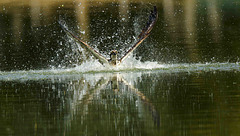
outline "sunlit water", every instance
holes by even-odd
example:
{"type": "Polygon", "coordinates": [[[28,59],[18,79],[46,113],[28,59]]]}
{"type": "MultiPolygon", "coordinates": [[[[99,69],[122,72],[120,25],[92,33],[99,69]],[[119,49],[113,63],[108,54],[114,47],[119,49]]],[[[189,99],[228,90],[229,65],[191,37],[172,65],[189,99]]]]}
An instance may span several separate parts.
{"type": "Polygon", "coordinates": [[[226,1],[222,0],[202,1],[189,0],[179,1],[165,0],[161,1],[119,2],[114,1],[106,2],[63,1],[38,3],[34,1],[30,3],[19,0],[16,5],[11,2],[2,0],[0,4],[0,120],[0,135],[95,135],[99,136],[132,135],[140,136],[151,135],[181,135],[186,136],[199,135],[239,135],[240,131],[240,69],[239,62],[240,44],[239,39],[240,7],[238,1],[226,1]],[[63,32],[58,24],[59,18],[63,18],[69,29],[80,33],[81,38],[108,58],[108,52],[116,48],[121,55],[131,46],[146,20],[146,16],[153,5],[157,5],[159,12],[159,19],[149,38],[130,56],[121,64],[117,67],[103,66],[63,32]]]}

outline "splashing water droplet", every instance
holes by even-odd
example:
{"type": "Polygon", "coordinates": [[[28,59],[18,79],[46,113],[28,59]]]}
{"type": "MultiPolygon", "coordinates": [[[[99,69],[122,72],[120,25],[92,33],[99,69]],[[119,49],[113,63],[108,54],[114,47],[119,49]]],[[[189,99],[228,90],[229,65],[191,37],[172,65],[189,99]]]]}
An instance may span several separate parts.
{"type": "Polygon", "coordinates": [[[83,31],[80,31],[80,33],[85,34],[85,33],[84,29],[83,31]]]}

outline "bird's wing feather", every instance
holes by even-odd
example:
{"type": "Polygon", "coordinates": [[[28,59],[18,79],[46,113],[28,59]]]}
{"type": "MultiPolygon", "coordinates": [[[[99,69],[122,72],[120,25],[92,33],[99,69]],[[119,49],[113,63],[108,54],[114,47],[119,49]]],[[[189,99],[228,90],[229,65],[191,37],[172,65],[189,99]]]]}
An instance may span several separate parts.
{"type": "Polygon", "coordinates": [[[149,14],[149,19],[146,25],[142,30],[142,31],[138,37],[138,39],[136,43],[130,48],[132,49],[129,49],[119,61],[121,62],[128,57],[130,53],[131,53],[146,39],[150,34],[150,32],[155,24],[157,20],[158,16],[158,14],[156,6],[155,5],[153,10],[151,10],[150,16],[149,14]]]}
{"type": "Polygon", "coordinates": [[[81,47],[85,49],[93,54],[93,56],[97,58],[101,64],[108,64],[108,60],[104,57],[98,52],[86,43],[84,41],[80,40],[80,38],[74,34],[74,33],[67,29],[67,28],[64,23],[63,25],[63,21],[60,20],[59,23],[62,28],[65,32],[65,33],[71,37],[77,42],[81,45],[81,47]]]}

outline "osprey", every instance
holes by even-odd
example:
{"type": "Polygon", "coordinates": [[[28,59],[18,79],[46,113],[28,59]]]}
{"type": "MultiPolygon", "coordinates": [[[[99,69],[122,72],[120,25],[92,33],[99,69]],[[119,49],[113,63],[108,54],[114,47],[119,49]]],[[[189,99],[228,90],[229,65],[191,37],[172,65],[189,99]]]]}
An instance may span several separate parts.
{"type": "Polygon", "coordinates": [[[110,59],[108,59],[103,56],[98,52],[90,46],[85,42],[81,40],[78,36],[74,35],[74,33],[69,30],[64,26],[63,21],[59,21],[59,23],[62,28],[66,33],[68,35],[74,39],[79,43],[80,43],[81,47],[92,53],[92,54],[95,58],[99,60],[100,63],[104,65],[108,64],[114,66],[118,65],[119,64],[125,59],[127,58],[129,54],[133,52],[150,34],[150,32],[155,24],[157,20],[158,16],[158,14],[156,6],[154,6],[149,16],[149,19],[146,25],[142,30],[138,37],[137,42],[125,53],[122,58],[118,60],[117,56],[118,52],[115,50],[111,51],[110,54],[110,59]]]}

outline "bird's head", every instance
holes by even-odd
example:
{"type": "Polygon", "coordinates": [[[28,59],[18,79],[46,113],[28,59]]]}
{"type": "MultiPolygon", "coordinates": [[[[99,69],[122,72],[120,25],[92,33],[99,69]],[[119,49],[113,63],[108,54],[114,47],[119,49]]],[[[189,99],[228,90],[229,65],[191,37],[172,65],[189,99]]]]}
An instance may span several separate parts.
{"type": "Polygon", "coordinates": [[[110,53],[110,61],[112,65],[116,65],[117,63],[117,52],[118,54],[117,50],[112,50],[110,53]]]}

